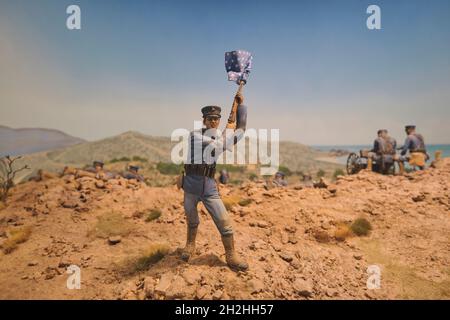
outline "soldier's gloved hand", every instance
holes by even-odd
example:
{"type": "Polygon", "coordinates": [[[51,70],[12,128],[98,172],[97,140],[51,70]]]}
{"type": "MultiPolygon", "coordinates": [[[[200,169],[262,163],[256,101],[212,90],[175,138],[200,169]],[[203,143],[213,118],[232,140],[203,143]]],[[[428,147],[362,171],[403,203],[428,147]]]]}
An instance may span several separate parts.
{"type": "Polygon", "coordinates": [[[238,105],[242,104],[244,102],[244,98],[242,94],[243,93],[237,93],[235,96],[235,100],[238,105]]]}

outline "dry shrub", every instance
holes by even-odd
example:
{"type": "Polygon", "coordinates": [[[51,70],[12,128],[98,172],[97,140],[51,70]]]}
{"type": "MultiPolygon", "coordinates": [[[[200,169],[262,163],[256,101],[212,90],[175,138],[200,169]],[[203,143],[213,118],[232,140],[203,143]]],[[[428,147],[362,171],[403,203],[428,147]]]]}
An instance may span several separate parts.
{"type": "Polygon", "coordinates": [[[370,223],[367,219],[363,218],[357,218],[350,226],[350,228],[355,235],[360,236],[365,236],[369,234],[370,230],[372,230],[372,227],[370,223]]]}
{"type": "Polygon", "coordinates": [[[159,218],[160,217],[162,213],[160,209],[155,208],[150,210],[145,220],[147,222],[149,222],[159,218]]]}
{"type": "Polygon", "coordinates": [[[169,253],[169,245],[162,243],[156,243],[151,245],[144,251],[140,255],[127,259],[121,263],[119,263],[116,267],[119,272],[125,275],[133,275],[139,272],[142,272],[147,270],[153,265],[162,259],[162,258],[169,253]]]}
{"type": "Polygon", "coordinates": [[[125,236],[129,234],[132,230],[132,226],[120,213],[116,212],[110,212],[99,217],[97,222],[93,229],[88,232],[88,236],[93,237],[103,238],[107,238],[113,236],[125,236]]]}
{"type": "Polygon", "coordinates": [[[322,243],[326,243],[330,242],[330,237],[328,233],[322,230],[314,230],[313,233],[313,235],[317,242],[322,243]]]}
{"type": "Polygon", "coordinates": [[[352,236],[353,236],[352,230],[351,230],[349,225],[344,223],[340,224],[339,224],[336,229],[334,235],[335,239],[339,241],[343,241],[348,238],[352,236]]]}
{"type": "Polygon", "coordinates": [[[4,254],[8,254],[15,250],[19,244],[23,243],[28,240],[30,236],[32,231],[30,226],[24,226],[26,227],[21,227],[12,229],[9,231],[9,235],[7,239],[3,242],[2,247],[4,254]]]}
{"type": "Polygon", "coordinates": [[[241,206],[247,206],[253,201],[250,199],[242,199],[237,203],[241,206]]]}
{"type": "Polygon", "coordinates": [[[224,197],[223,200],[222,200],[227,210],[231,210],[233,206],[237,205],[242,199],[237,195],[229,195],[231,196],[224,197]]]}

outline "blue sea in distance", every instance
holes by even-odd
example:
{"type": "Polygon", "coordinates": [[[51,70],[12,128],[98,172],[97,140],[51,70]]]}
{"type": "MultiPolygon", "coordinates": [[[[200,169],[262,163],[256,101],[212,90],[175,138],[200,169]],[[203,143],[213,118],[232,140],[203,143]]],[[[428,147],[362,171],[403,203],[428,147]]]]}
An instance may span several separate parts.
{"type": "MultiPolygon", "coordinates": [[[[345,150],[359,154],[359,150],[364,149],[371,149],[373,145],[335,145],[325,146],[322,145],[318,146],[310,146],[316,150],[328,152],[332,150],[345,150]]],[[[426,145],[427,151],[431,158],[431,160],[434,160],[435,151],[440,150],[442,151],[442,157],[450,157],[450,144],[430,144],[426,145]]],[[[347,155],[342,157],[336,157],[339,163],[345,164],[347,159],[347,155]]]]}

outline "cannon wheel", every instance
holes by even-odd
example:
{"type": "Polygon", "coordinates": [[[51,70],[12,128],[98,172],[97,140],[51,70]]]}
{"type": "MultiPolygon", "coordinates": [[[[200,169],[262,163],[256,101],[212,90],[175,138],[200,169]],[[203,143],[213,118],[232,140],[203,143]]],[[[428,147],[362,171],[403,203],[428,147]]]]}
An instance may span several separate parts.
{"type": "Polygon", "coordinates": [[[348,176],[356,173],[359,171],[359,168],[357,164],[357,159],[358,161],[359,157],[356,153],[350,153],[347,159],[346,168],[348,176]]]}

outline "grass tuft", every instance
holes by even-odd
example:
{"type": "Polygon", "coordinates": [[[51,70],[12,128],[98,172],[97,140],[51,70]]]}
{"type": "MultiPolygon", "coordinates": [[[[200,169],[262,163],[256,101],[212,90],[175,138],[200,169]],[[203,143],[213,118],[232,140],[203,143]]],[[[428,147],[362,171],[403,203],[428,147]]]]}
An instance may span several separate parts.
{"type": "Polygon", "coordinates": [[[365,236],[369,234],[370,230],[372,230],[372,227],[370,223],[367,219],[363,218],[357,218],[350,226],[350,228],[353,233],[358,236],[365,236]]]}
{"type": "Polygon", "coordinates": [[[169,245],[161,243],[156,243],[151,245],[144,251],[140,255],[127,259],[121,263],[117,265],[118,271],[124,275],[131,275],[148,270],[150,267],[159,261],[166,255],[169,253],[169,245]]]}
{"type": "Polygon", "coordinates": [[[354,235],[349,225],[345,223],[343,223],[338,225],[336,230],[335,231],[334,236],[337,241],[343,241],[348,238],[354,235]]]}
{"type": "Polygon", "coordinates": [[[145,221],[148,222],[158,219],[162,214],[161,210],[157,208],[153,208],[155,209],[151,209],[146,217],[145,221]]]}
{"type": "Polygon", "coordinates": [[[9,232],[9,234],[8,238],[4,241],[2,245],[2,249],[5,254],[8,254],[15,250],[18,246],[18,244],[24,243],[28,240],[30,236],[32,231],[30,226],[24,226],[26,227],[22,227],[11,229],[9,232]]]}
{"type": "Polygon", "coordinates": [[[242,199],[237,195],[229,195],[231,196],[224,197],[222,201],[223,201],[225,207],[229,212],[232,208],[232,207],[237,205],[242,199]]]}
{"type": "Polygon", "coordinates": [[[132,230],[132,226],[120,213],[116,212],[110,212],[99,217],[97,222],[93,228],[88,233],[88,237],[107,238],[113,236],[125,236],[129,234],[132,230]]]}
{"type": "Polygon", "coordinates": [[[250,199],[242,199],[240,200],[239,200],[238,204],[241,206],[247,206],[253,201],[250,199]]]}

